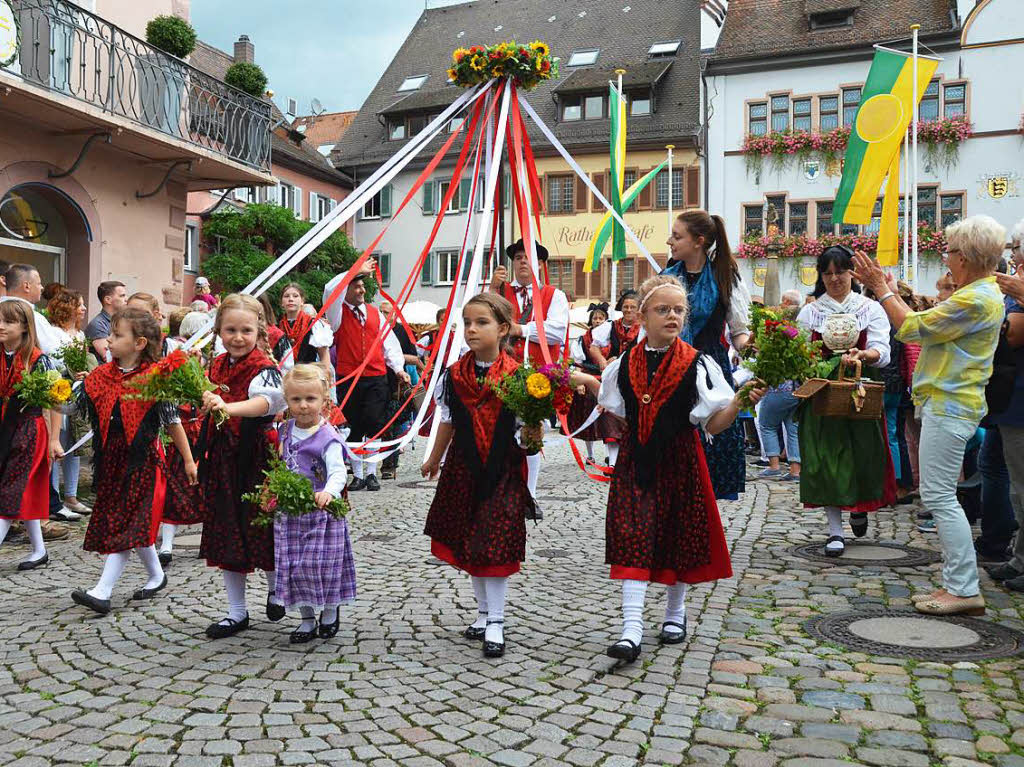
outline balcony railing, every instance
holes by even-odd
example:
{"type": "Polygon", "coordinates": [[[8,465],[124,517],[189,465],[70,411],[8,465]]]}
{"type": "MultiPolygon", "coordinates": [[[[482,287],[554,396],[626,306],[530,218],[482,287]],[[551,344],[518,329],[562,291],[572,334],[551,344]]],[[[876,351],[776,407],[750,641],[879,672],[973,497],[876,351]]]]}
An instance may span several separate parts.
{"type": "Polygon", "coordinates": [[[269,171],[271,147],[271,111],[268,103],[253,97],[153,47],[98,16],[64,0],[13,0],[12,6],[20,27],[21,55],[4,69],[31,83],[94,106],[177,139],[217,152],[258,170],[269,171]]]}

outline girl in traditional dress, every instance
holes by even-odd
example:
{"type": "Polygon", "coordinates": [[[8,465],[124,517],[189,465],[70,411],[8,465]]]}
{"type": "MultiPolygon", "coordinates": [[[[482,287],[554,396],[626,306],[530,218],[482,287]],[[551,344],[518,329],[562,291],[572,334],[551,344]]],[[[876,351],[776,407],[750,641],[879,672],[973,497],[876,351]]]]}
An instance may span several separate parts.
{"type": "Polygon", "coordinates": [[[49,480],[52,461],[64,454],[59,441],[61,413],[22,406],[13,386],[21,381],[23,371],[55,370],[53,362],[38,348],[33,310],[26,301],[8,300],[0,302],[0,458],[0,544],[16,520],[22,520],[32,548],[29,558],[19,563],[18,570],[29,570],[48,563],[47,555],[40,523],[49,517],[49,480]]]}
{"type": "Polygon", "coordinates": [[[317,509],[299,516],[278,515],[273,524],[278,597],[286,608],[298,608],[303,620],[290,637],[291,643],[306,643],[318,635],[322,638],[335,637],[339,626],[339,605],[353,602],[356,595],[354,559],[346,521],[335,517],[322,509],[335,498],[346,497],[346,476],[342,437],[325,417],[330,407],[333,382],[324,366],[300,363],[284,376],[284,394],[291,418],[280,427],[280,455],[289,469],[312,481],[317,509]]]}
{"type": "Polygon", "coordinates": [[[508,577],[518,571],[525,556],[526,518],[535,514],[535,505],[527,486],[525,452],[516,441],[516,419],[488,385],[517,369],[520,363],[506,351],[513,314],[510,302],[495,293],[482,293],[470,299],[464,308],[465,340],[470,350],[447,370],[434,398],[441,421],[434,448],[421,469],[424,477],[435,478],[440,470],[440,480],[427,517],[425,532],[432,540],[433,555],[470,575],[478,606],[478,618],[462,633],[467,639],[482,640],[484,657],[501,657],[505,649],[503,626],[508,577]]]}
{"type": "MultiPolygon", "coordinates": [[[[800,499],[808,508],[825,507],[828,529],[825,555],[839,557],[845,549],[841,512],[850,511],[850,527],[857,538],[865,535],[868,527],[867,513],[894,503],[897,489],[884,420],[858,420],[817,416],[806,403],[799,414],[799,442],[801,461],[800,499]]],[[[853,282],[853,251],[840,244],[825,250],[817,259],[818,280],[814,292],[816,300],[802,308],[796,322],[810,331],[814,340],[820,340],[828,317],[838,314],[854,315],[860,335],[854,350],[822,350],[824,354],[844,353],[843,363],[852,365],[857,360],[872,368],[885,367],[890,359],[889,321],[879,304],[862,296],[853,282]]]]}
{"type": "MultiPolygon", "coordinates": [[[[697,427],[707,435],[719,435],[733,423],[743,407],[716,361],[678,338],[688,314],[687,294],[677,279],[663,275],[647,279],[641,286],[639,312],[647,338],[607,366],[600,381],[584,374],[574,374],[574,380],[597,392],[599,404],[628,423],[608,497],[606,527],[606,561],[611,567],[611,578],[622,580],[623,631],[621,638],[607,649],[608,656],[631,663],[639,656],[643,633],[643,611],[646,591],[650,581],[667,585],[667,605],[658,642],[669,644],[681,643],[686,637],[685,598],[687,584],[731,577],[731,562],[697,427]]],[[[752,389],[749,394],[751,402],[758,402],[764,389],[752,389]]]]}
{"type": "MultiPolygon", "coordinates": [[[[570,352],[573,362],[583,370],[598,375],[599,369],[590,352],[595,330],[605,327],[608,317],[608,303],[592,304],[588,308],[588,328],[584,335],[570,343],[570,352]]],[[[591,414],[596,404],[596,397],[581,389],[574,397],[567,416],[567,423],[571,434],[576,432],[591,414]]],[[[588,458],[592,464],[595,460],[594,445],[605,439],[606,431],[603,416],[577,434],[575,438],[584,441],[588,458]]]]}
{"type": "Polygon", "coordinates": [[[328,326],[321,321],[316,321],[304,311],[305,295],[301,286],[296,283],[289,283],[282,292],[281,307],[284,313],[278,324],[279,329],[285,334],[292,346],[292,356],[296,364],[318,362],[330,368],[330,348],[333,344],[333,336],[328,326]]]}
{"type": "Polygon", "coordinates": [[[164,426],[184,464],[189,483],[196,483],[197,468],[174,405],[124,397],[132,391],[132,381],[139,381],[160,358],[160,327],[148,311],[127,307],[113,315],[108,343],[112,361],[100,366],[85,378],[82,399],[94,430],[94,473],[97,497],[82,548],[105,555],[104,569],[98,582],[92,589],[72,591],[73,601],[103,615],[111,610],[111,595],[134,549],[147,571],[148,579],[143,588],[135,591],[132,600],[150,599],[166,587],[167,581],[154,545],[162,514],[166,492],[164,451],[159,438],[160,427],[164,426]]]}
{"type": "Polygon", "coordinates": [[[267,343],[267,328],[261,303],[249,295],[233,294],[224,298],[217,311],[214,329],[227,351],[213,359],[209,375],[212,382],[221,388],[220,393],[205,392],[202,410],[210,415],[204,420],[202,442],[205,446],[201,484],[205,511],[200,551],[209,566],[222,568],[228,603],[228,615],[206,628],[208,638],[224,638],[248,628],[249,620],[245,599],[247,573],[260,568],[266,572],[268,587],[266,614],[271,622],[283,618],[286,610],[275,596],[273,529],[252,524],[259,508],[241,499],[242,494],[253,491],[262,481],[272,441],[277,440],[271,426],[274,416],[286,407],[281,388],[281,376],[272,359],[257,346],[267,343]],[[229,417],[219,428],[213,417],[216,413],[229,417]]]}
{"type": "MultiPolygon", "coordinates": [[[[709,356],[718,364],[728,384],[734,386],[726,330],[730,333],[732,347],[741,352],[749,340],[749,317],[750,297],[730,248],[723,219],[702,210],[691,210],[680,214],[673,223],[672,232],[667,242],[671,250],[671,261],[662,274],[675,276],[687,290],[690,315],[681,332],[681,339],[709,356]]],[[[736,499],[744,489],[746,470],[742,424],[735,423],[710,442],[701,437],[716,497],[720,499],[736,499]]]]}

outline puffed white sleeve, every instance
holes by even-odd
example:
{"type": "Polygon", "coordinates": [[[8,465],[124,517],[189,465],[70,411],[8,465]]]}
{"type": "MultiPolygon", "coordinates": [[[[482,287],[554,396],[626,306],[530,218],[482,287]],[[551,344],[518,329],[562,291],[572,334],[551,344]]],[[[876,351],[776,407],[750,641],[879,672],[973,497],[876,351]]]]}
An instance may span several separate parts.
{"type": "Polygon", "coordinates": [[[617,416],[625,419],[625,403],[618,385],[618,372],[622,358],[620,357],[609,363],[602,373],[600,390],[598,396],[598,405],[617,416]]]}
{"type": "Polygon", "coordinates": [[[260,372],[250,383],[248,391],[250,399],[260,397],[266,399],[268,403],[268,412],[264,415],[275,415],[282,412],[286,409],[286,402],[283,393],[281,375],[279,370],[272,368],[260,372]]]}
{"type": "MultiPolygon", "coordinates": [[[[341,323],[341,316],[343,305],[343,297],[339,296],[339,300],[328,306],[324,314],[324,316],[332,332],[337,331],[341,323]]],[[[347,271],[341,273],[331,280],[325,285],[322,300],[322,305],[326,305],[330,296],[334,289],[347,275],[347,271]]]]}
{"type": "MultiPolygon", "coordinates": [[[[564,342],[569,322],[569,313],[568,300],[564,292],[560,290],[554,290],[548,312],[544,319],[544,331],[548,345],[560,345],[564,342]]],[[[536,321],[531,321],[523,325],[525,339],[531,343],[539,343],[536,321]]]]}
{"type": "Polygon", "coordinates": [[[867,349],[877,349],[880,353],[880,359],[872,366],[879,368],[885,367],[889,364],[891,356],[890,341],[890,324],[884,309],[876,301],[871,301],[869,305],[869,321],[867,327],[867,338],[866,345],[867,349]]]}
{"type": "Polygon", "coordinates": [[[592,341],[591,346],[604,347],[609,346],[611,342],[611,334],[612,322],[604,322],[592,331],[592,341]]]}
{"type": "Polygon", "coordinates": [[[704,429],[709,419],[716,413],[729,405],[733,399],[735,393],[726,380],[720,366],[712,359],[702,355],[696,363],[702,367],[697,371],[696,380],[698,399],[689,416],[690,422],[704,429]]]}
{"type": "Polygon", "coordinates": [[[342,443],[332,442],[327,448],[324,455],[328,478],[324,490],[336,498],[340,497],[346,485],[346,469],[344,461],[344,453],[342,443]]]}
{"type": "Polygon", "coordinates": [[[326,348],[332,346],[334,342],[334,336],[328,323],[323,320],[319,320],[313,324],[309,334],[309,341],[311,346],[315,348],[326,348]]]}
{"type": "Polygon", "coordinates": [[[445,401],[444,393],[450,373],[447,369],[442,373],[433,394],[435,405],[435,411],[440,420],[440,423],[451,423],[452,421],[450,409],[445,401]]]}
{"type": "Polygon", "coordinates": [[[752,300],[749,291],[742,278],[738,277],[731,294],[729,310],[727,321],[731,335],[747,334],[750,332],[749,327],[750,308],[752,300]]]}

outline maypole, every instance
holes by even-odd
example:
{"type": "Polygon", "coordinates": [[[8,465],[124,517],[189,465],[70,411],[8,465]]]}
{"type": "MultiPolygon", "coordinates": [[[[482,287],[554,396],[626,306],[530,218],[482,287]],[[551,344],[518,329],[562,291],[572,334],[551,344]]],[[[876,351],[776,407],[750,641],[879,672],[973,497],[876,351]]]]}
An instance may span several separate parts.
{"type": "Polygon", "coordinates": [[[919,105],[920,96],[918,78],[918,64],[919,54],[918,49],[920,24],[912,24],[912,28],[913,92],[916,96],[913,103],[913,112],[911,130],[912,150],[911,165],[911,184],[913,191],[912,227],[910,235],[912,239],[911,252],[912,250],[913,289],[917,292],[919,285],[918,262],[918,248],[919,244],[918,231],[918,139],[919,105]]]}
{"type": "MultiPolygon", "coordinates": [[[[610,186],[613,204],[621,214],[624,210],[621,203],[623,194],[626,132],[626,107],[622,89],[622,80],[626,70],[620,68],[615,70],[617,77],[617,86],[613,103],[609,104],[610,115],[614,111],[611,141],[611,154],[612,158],[610,186]]],[[[617,298],[617,262],[625,256],[625,235],[622,227],[616,224],[613,236],[613,248],[611,265],[610,302],[614,308],[617,298]]]]}
{"type": "Polygon", "coordinates": [[[674,145],[669,143],[666,147],[667,151],[667,163],[668,185],[669,190],[667,212],[667,236],[671,234],[673,223],[673,200],[672,191],[673,155],[674,145]]]}

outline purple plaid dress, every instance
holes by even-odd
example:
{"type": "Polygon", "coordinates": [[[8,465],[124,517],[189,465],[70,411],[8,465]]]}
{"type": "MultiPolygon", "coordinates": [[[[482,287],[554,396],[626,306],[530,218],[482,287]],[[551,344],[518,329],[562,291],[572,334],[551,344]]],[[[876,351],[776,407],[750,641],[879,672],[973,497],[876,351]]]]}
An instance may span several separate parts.
{"type": "MultiPolygon", "coordinates": [[[[346,521],[334,517],[322,510],[313,510],[300,516],[278,515],[274,523],[275,561],[277,576],[276,592],[279,599],[287,608],[310,607],[316,610],[352,602],[356,595],[356,578],[353,554],[346,521]]],[[[333,426],[324,422],[313,435],[293,442],[294,420],[289,420],[281,426],[282,457],[290,469],[310,479],[316,492],[322,491],[328,483],[328,471],[325,456],[330,445],[343,440],[333,426]]]]}

